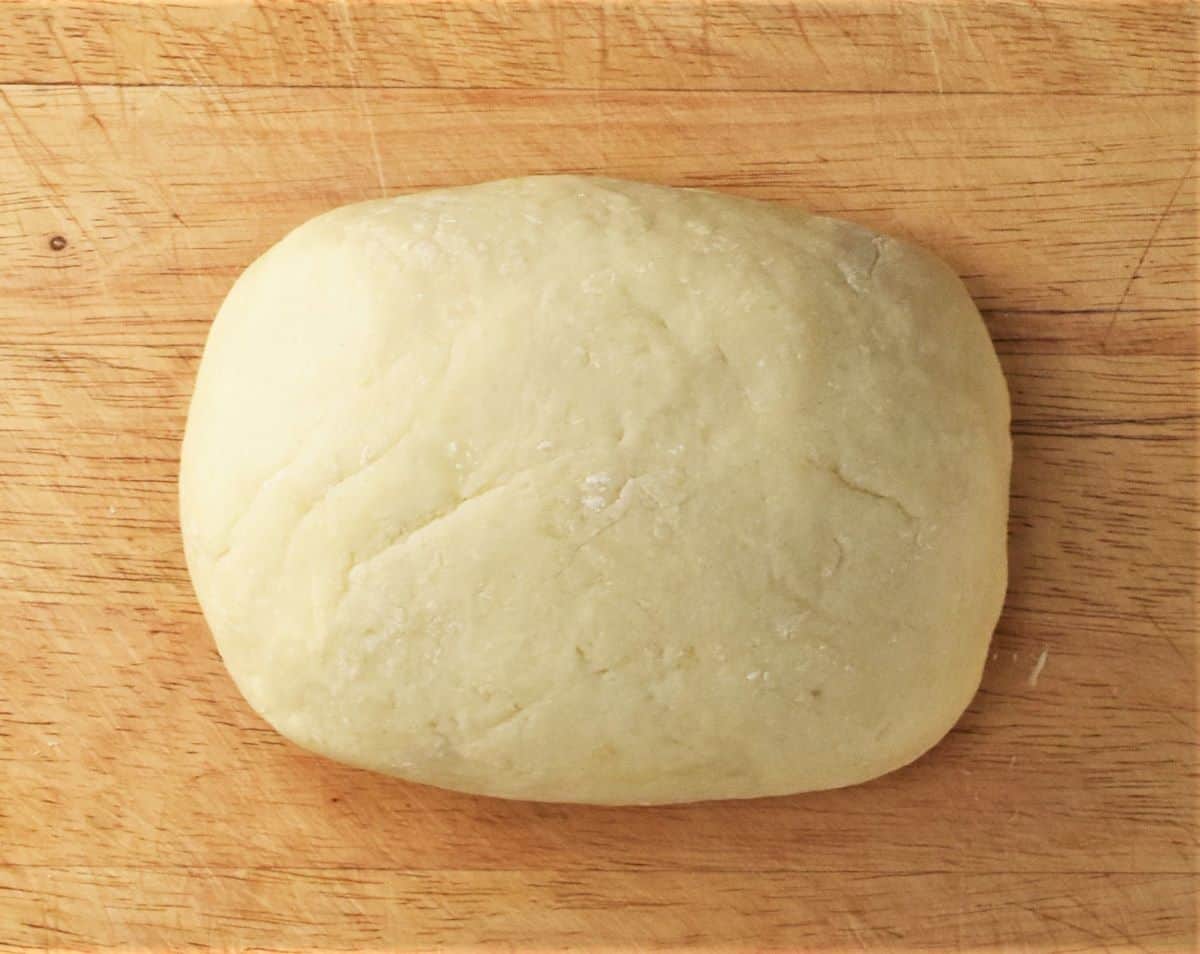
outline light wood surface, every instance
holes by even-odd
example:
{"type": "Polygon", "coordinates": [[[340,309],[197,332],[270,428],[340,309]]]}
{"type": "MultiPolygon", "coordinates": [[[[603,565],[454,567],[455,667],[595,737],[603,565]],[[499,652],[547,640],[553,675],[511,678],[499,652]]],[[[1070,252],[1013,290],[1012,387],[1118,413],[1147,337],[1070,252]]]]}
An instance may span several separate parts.
{"type": "Polygon", "coordinates": [[[1196,947],[1197,437],[1197,7],[1179,3],[598,3],[242,4],[0,3],[0,947],[473,950],[1192,950],[1196,947]],[[927,758],[883,780],[844,791],[754,802],[624,810],[508,803],[432,790],[334,765],[288,745],[247,709],[224,672],[190,591],[178,540],[174,479],[187,399],[210,319],[237,272],[290,227],[337,203],[437,185],[548,171],[582,171],[716,189],[806,206],[913,238],[937,250],[963,273],[997,341],[1015,402],[1010,592],[981,691],[957,730],[927,758]]]}

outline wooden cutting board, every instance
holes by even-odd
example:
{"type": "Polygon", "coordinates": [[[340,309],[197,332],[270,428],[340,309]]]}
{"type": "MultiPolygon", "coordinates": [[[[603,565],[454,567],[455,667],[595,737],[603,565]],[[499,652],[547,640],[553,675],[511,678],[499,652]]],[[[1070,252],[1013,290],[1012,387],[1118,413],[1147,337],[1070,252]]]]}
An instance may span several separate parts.
{"type": "Polygon", "coordinates": [[[0,946],[176,948],[551,950],[717,949],[1193,950],[1196,935],[1197,235],[1197,6],[1181,3],[798,2],[243,4],[4,3],[0,20],[0,946]],[[726,191],[837,214],[932,246],[963,273],[999,347],[1015,402],[1010,592],[981,691],[955,733],[917,765],[852,790],[744,803],[622,810],[510,803],[446,793],[338,766],[290,746],[247,709],[224,672],[189,588],[177,534],[175,476],[186,403],[211,316],[239,270],[293,225],[338,203],[434,186],[552,170],[589,172],[726,191]]]}

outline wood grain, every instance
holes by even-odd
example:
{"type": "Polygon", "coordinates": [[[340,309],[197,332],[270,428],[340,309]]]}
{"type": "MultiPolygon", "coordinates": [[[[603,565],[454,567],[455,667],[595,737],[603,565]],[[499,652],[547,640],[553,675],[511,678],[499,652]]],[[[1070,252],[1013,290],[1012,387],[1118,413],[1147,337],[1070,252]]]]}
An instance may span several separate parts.
{"type": "Polygon", "coordinates": [[[913,2],[880,0],[828,3],[737,0],[618,2],[611,0],[417,0],[356,3],[168,2],[9,0],[7,18],[20,42],[0,45],[0,82],[201,85],[644,89],[819,90],[889,92],[1045,92],[1141,94],[1194,91],[1198,58],[1196,4],[1174,0],[1126,0],[1122,2],[987,0],[913,2]]]}
{"type": "Polygon", "coordinates": [[[1170,927],[1174,910],[1192,901],[1188,877],[1156,875],[1007,876],[1003,875],[913,874],[890,883],[869,875],[718,872],[695,875],[653,871],[637,879],[601,872],[570,874],[540,870],[401,872],[391,869],[292,869],[210,871],[198,868],[136,870],[95,868],[0,871],[0,897],[11,899],[18,941],[39,946],[48,936],[65,948],[79,943],[75,924],[94,923],[101,944],[156,949],[179,945],[206,946],[234,925],[250,950],[312,949],[313,938],[338,937],[344,950],[378,950],[394,943],[397,923],[403,921],[413,951],[702,949],[727,951],[882,950],[945,949],[948,937],[958,950],[989,950],[998,936],[1013,938],[1012,950],[1161,950],[1178,941],[1170,927]],[[900,929],[882,926],[893,907],[896,883],[923,902],[921,914],[900,929]],[[698,928],[694,911],[698,894],[711,914],[698,928]],[[282,918],[275,901],[286,896],[294,915],[282,918]],[[56,898],[53,910],[43,903],[47,894],[56,898]]]}
{"type": "Polygon", "coordinates": [[[1167,3],[513,3],[19,3],[0,4],[0,139],[0,894],[0,947],[87,949],[91,947],[456,950],[1193,950],[1196,944],[1198,447],[1196,5],[1167,3]],[[190,590],[178,539],[174,480],[187,400],[209,321],[234,276],[289,228],[333,204],[431,186],[544,171],[583,171],[719,189],[840,215],[929,244],[964,273],[1000,350],[1013,398],[1015,455],[1010,533],[1011,586],[982,689],[956,731],[929,756],[895,775],[845,791],[751,802],[627,810],[508,803],[438,791],[333,765],[288,745],[247,709],[224,672],[190,590]]]}
{"type": "Polygon", "coordinates": [[[955,264],[984,310],[1024,321],[1013,335],[1024,344],[1066,333],[1073,347],[1143,351],[1184,347],[1194,338],[1195,287],[1188,258],[1196,222],[1195,109],[1191,96],[1133,97],[959,96],[738,93],[621,93],[203,88],[56,88],[4,87],[0,121],[10,134],[0,153],[14,186],[0,205],[0,220],[9,222],[0,248],[23,266],[0,275],[0,310],[9,338],[36,341],[50,320],[66,323],[74,340],[194,343],[239,269],[290,228],[328,206],[403,191],[526,173],[574,171],[714,188],[758,198],[790,202],[918,239],[955,264]],[[68,241],[58,253],[49,244],[56,234],[68,241]],[[231,229],[231,210],[242,210],[244,219],[231,229]]]}

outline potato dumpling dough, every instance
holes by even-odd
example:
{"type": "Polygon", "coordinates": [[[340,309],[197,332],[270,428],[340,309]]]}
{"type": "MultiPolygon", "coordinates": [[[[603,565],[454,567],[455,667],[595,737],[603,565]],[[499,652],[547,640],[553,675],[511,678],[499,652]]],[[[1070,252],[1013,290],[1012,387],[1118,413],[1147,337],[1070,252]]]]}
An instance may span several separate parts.
{"type": "Polygon", "coordinates": [[[234,285],[210,332],[189,415],[180,478],[183,535],[194,585],[227,667],[251,706],[289,739],[329,757],[436,786],[512,798],[618,804],[764,796],[846,786],[911,762],[948,732],[975,692],[1005,590],[1010,401],[981,316],[953,271],[926,251],[845,222],[725,195],[593,178],[551,175],[434,191],[342,207],[303,224],[253,264],[234,285]]]}

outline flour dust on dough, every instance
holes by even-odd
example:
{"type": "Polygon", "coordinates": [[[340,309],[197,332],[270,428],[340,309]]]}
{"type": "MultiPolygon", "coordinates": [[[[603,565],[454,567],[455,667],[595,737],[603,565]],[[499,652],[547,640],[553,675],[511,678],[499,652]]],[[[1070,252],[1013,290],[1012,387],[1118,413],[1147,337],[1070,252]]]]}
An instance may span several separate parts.
{"type": "Polygon", "coordinates": [[[228,668],[249,703],[286,737],[335,759],[439,786],[512,798],[619,804],[750,797],[847,786],[911,762],[948,732],[975,692],[1005,589],[1009,400],[983,321],[953,271],[926,251],[848,223],[729,196],[593,178],[554,176],[510,180],[347,206],[304,223],[253,264],[235,284],[213,325],[199,373],[183,446],[180,505],[187,558],[198,596],[228,668]]]}

